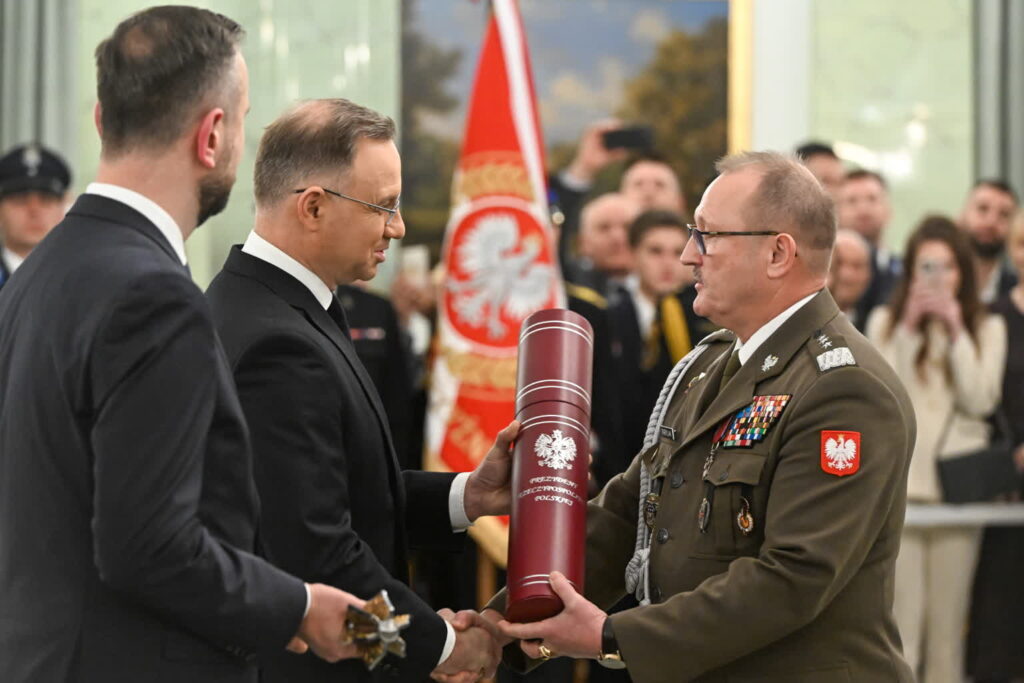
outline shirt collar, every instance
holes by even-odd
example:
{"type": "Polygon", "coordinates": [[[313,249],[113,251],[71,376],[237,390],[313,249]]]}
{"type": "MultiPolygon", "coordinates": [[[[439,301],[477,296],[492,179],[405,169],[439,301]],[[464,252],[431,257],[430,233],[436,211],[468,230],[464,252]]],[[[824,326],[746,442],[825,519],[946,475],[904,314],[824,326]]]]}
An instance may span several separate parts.
{"type": "Polygon", "coordinates": [[[92,182],[87,187],[84,193],[102,196],[123,203],[136,210],[156,226],[168,241],[183,265],[187,264],[184,240],[182,231],[170,214],[155,202],[138,192],[116,185],[106,183],[92,182]]]}
{"type": "Polygon", "coordinates": [[[745,364],[761,345],[793,315],[819,293],[816,291],[799,300],[760,328],[744,343],[737,338],[735,343],[741,365],[745,364]]]}
{"type": "Polygon", "coordinates": [[[334,296],[333,292],[320,278],[294,258],[260,236],[255,231],[251,231],[242,248],[244,253],[264,261],[286,272],[308,288],[324,310],[328,308],[334,296]]]}
{"type": "Polygon", "coordinates": [[[24,262],[24,258],[9,250],[5,249],[0,249],[0,257],[2,257],[3,262],[9,274],[13,274],[18,267],[24,262]]]}

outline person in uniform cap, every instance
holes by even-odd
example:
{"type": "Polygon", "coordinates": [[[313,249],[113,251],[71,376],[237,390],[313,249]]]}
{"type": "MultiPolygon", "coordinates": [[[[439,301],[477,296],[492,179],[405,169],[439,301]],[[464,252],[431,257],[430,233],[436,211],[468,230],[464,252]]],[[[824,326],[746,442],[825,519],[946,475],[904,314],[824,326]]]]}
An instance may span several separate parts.
{"type": "MultiPolygon", "coordinates": [[[[825,286],[836,228],[832,201],[806,168],[788,157],[766,152],[736,154],[717,163],[721,174],[705,192],[681,260],[696,271],[695,311],[726,328],[709,335],[673,369],[657,402],[642,450],[626,472],[611,481],[588,507],[585,598],[557,571],[549,579],[566,607],[556,617],[530,624],[497,623],[510,641],[505,661],[517,666],[553,656],[588,658],[627,668],[636,683],[753,681],[779,683],[912,681],[893,616],[894,569],[905,512],[908,466],[916,435],[913,407],[891,367],[839,310],[825,286]],[[607,616],[604,610],[628,593],[634,593],[640,606],[607,616]]],[[[506,600],[499,593],[484,614],[495,621],[506,600]]]]}
{"type": "Polygon", "coordinates": [[[5,283],[33,249],[64,216],[66,194],[71,181],[71,174],[65,161],[57,154],[37,144],[29,144],[13,148],[0,158],[0,233],[3,237],[3,244],[0,250],[0,288],[5,283]]]}

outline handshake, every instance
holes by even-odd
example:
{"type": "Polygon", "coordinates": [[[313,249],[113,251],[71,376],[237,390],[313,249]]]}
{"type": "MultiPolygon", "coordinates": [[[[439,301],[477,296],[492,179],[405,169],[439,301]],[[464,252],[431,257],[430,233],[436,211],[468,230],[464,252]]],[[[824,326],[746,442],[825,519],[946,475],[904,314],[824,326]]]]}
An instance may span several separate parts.
{"type": "MultiPolygon", "coordinates": [[[[449,655],[431,674],[432,679],[446,683],[463,683],[493,677],[501,658],[501,648],[511,640],[498,631],[496,624],[502,617],[493,612],[492,620],[469,609],[455,614],[449,609],[442,609],[437,613],[454,627],[456,638],[454,647],[449,655]]],[[[363,608],[367,602],[351,594],[323,584],[309,584],[310,607],[302,622],[298,633],[286,647],[290,651],[299,654],[310,651],[330,663],[362,656],[357,646],[346,637],[346,617],[349,605],[363,608]]]]}

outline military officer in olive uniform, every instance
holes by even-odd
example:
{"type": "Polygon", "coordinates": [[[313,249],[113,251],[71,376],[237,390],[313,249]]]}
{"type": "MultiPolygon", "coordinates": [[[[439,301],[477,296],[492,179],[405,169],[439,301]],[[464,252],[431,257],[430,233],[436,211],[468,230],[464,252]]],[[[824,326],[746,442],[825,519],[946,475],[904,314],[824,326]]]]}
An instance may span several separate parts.
{"type": "MultiPolygon", "coordinates": [[[[624,664],[636,683],[671,681],[793,683],[912,681],[892,614],[894,569],[904,517],[907,470],[915,436],[913,413],[905,391],[884,360],[841,314],[824,285],[836,229],[831,201],[814,178],[797,162],[773,153],[743,153],[720,161],[720,176],[706,189],[682,260],[696,269],[696,311],[728,329],[712,334],[674,369],[659,400],[641,452],[625,473],[613,479],[589,506],[585,596],[579,595],[560,573],[550,579],[566,606],[558,616],[532,624],[497,623],[507,637],[523,640],[506,648],[506,662],[521,652],[534,659],[561,656],[594,658],[614,667],[624,664]],[[640,606],[609,616],[603,611],[628,592],[636,593],[640,606]]],[[[500,594],[485,614],[494,621],[504,602],[500,594]]]]}

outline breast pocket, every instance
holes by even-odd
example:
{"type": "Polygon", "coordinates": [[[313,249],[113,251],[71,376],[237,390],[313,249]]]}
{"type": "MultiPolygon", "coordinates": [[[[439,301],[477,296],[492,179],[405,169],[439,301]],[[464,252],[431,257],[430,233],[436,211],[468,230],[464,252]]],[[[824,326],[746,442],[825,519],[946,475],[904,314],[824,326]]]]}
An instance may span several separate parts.
{"type": "Polygon", "coordinates": [[[707,520],[703,531],[698,531],[693,556],[703,559],[724,559],[756,555],[763,539],[763,520],[760,516],[757,498],[765,465],[765,454],[724,450],[720,452],[704,478],[701,506],[706,509],[707,520]]]}

